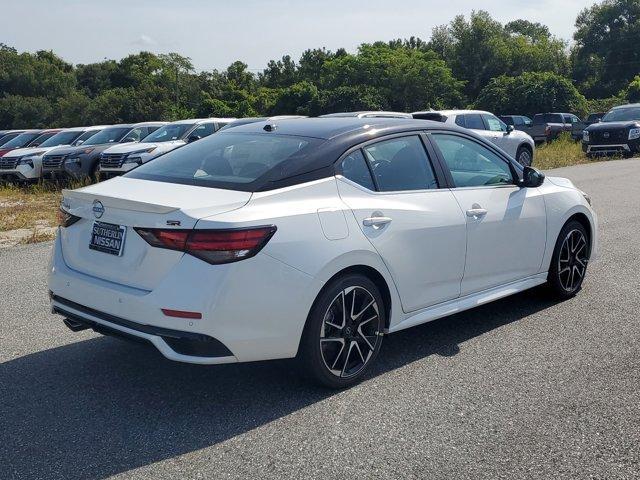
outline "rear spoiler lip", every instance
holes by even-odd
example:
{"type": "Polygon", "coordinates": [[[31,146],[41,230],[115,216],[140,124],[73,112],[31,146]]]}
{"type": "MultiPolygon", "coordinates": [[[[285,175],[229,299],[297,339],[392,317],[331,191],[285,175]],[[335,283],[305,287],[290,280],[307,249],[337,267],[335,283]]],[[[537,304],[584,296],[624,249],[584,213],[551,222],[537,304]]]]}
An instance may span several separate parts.
{"type": "Polygon", "coordinates": [[[84,202],[89,206],[96,201],[100,201],[104,207],[108,207],[137,212],[148,213],[165,214],[179,210],[179,207],[160,205],[110,196],[102,194],[94,194],[75,190],[63,189],[63,205],[65,199],[76,200],[84,202]]]}

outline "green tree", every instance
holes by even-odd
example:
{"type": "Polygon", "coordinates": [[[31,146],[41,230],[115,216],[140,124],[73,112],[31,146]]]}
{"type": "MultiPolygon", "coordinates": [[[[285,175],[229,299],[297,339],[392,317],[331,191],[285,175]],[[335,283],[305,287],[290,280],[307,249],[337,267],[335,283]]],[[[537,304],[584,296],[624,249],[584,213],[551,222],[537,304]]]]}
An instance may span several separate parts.
{"type": "Polygon", "coordinates": [[[572,52],[573,68],[573,77],[578,83],[582,91],[589,96],[599,98],[615,95],[628,84],[640,71],[640,0],[606,0],[582,11],[576,19],[575,45],[572,52]]]}
{"type": "Polygon", "coordinates": [[[587,102],[585,98],[568,79],[550,72],[528,72],[516,77],[502,76],[492,79],[489,83],[481,92],[474,106],[499,114],[525,114],[530,116],[541,112],[564,111],[584,115],[587,111],[587,102]]]}
{"type": "Polygon", "coordinates": [[[640,74],[632,80],[626,90],[626,96],[629,102],[634,103],[640,103],[640,74]]]}

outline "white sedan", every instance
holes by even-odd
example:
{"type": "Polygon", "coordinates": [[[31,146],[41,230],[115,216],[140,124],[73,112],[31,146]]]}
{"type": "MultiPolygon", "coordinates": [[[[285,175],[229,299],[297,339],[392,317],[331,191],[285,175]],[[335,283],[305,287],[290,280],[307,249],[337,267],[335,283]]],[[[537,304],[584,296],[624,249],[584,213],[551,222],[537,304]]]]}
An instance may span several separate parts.
{"type": "Polygon", "coordinates": [[[502,149],[523,166],[532,166],[535,148],[535,143],[532,137],[525,132],[516,130],[511,125],[507,125],[492,113],[478,110],[447,110],[445,111],[437,111],[414,112],[412,117],[416,118],[440,121],[472,130],[497,146],[502,149]]]}
{"type": "Polygon", "coordinates": [[[361,380],[377,355],[386,335],[544,284],[558,297],[567,298],[578,293],[597,245],[596,217],[588,196],[563,178],[547,178],[532,167],[523,167],[482,137],[454,125],[410,119],[311,118],[260,122],[235,127],[166,154],[122,177],[63,194],[60,226],[49,271],[49,288],[53,311],[63,316],[71,330],[88,329],[150,342],[168,359],[184,362],[214,364],[295,357],[318,382],[336,389],[361,380]]]}

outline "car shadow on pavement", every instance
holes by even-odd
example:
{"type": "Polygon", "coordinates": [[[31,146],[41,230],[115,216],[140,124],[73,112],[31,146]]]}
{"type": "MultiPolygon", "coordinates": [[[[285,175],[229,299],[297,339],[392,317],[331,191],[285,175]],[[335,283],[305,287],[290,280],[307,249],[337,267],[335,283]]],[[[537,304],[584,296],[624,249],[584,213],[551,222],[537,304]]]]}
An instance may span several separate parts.
{"type": "MultiPolygon", "coordinates": [[[[330,397],[336,393],[313,386],[299,377],[290,360],[219,366],[203,366],[179,364],[164,359],[154,349],[110,338],[98,337],[29,355],[0,364],[0,462],[3,478],[62,478],[69,479],[102,478],[214,445],[330,397]]],[[[455,356],[461,343],[554,305],[537,289],[463,313],[389,336],[370,376],[378,376],[433,355],[455,356]]]]}

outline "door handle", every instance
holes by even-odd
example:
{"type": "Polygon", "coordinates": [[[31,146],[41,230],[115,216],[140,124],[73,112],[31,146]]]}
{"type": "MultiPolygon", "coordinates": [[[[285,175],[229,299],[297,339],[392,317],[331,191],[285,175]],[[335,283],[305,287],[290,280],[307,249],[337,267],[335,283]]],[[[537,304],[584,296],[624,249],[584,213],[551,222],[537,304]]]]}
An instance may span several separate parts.
{"type": "Polygon", "coordinates": [[[473,208],[466,211],[466,215],[475,219],[477,219],[486,215],[487,214],[487,210],[482,208],[473,208]]]}
{"type": "Polygon", "coordinates": [[[391,218],[382,216],[376,216],[372,217],[364,218],[362,222],[364,226],[378,228],[390,223],[392,220],[391,218]]]}

